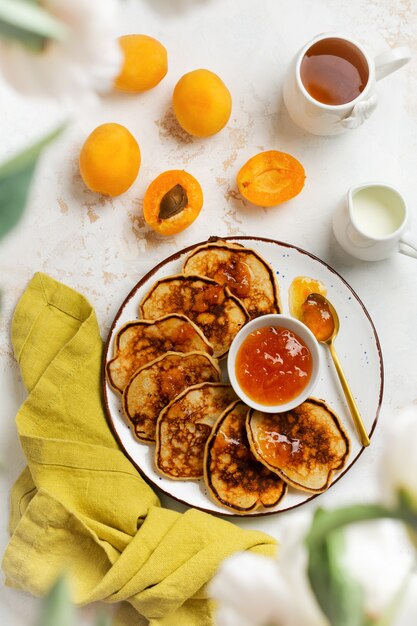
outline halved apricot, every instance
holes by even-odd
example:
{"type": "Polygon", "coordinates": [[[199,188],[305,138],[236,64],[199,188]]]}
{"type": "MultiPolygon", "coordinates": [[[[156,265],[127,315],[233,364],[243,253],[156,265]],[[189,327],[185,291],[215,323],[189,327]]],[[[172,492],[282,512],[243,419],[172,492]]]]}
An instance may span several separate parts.
{"type": "Polygon", "coordinates": [[[149,186],[144,196],[144,218],[149,226],[162,235],[171,235],[179,233],[190,225],[198,216],[203,205],[203,193],[199,182],[190,174],[182,170],[170,170],[160,174],[149,186]]]}
{"type": "Polygon", "coordinates": [[[259,153],[247,161],[237,174],[237,183],[239,191],[243,197],[255,205],[267,207],[275,206],[292,198],[299,194],[305,183],[305,170],[299,161],[287,153],[272,150],[259,153]]]}

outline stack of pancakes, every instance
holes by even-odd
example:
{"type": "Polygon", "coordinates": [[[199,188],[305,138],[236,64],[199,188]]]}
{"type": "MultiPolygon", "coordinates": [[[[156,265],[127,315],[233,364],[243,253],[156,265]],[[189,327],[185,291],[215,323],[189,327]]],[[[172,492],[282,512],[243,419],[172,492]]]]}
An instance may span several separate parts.
{"type": "Polygon", "coordinates": [[[282,312],[274,270],[258,253],[242,246],[217,240],[195,248],[186,258],[181,274],[158,280],[141,301],[139,309],[142,320],[127,323],[117,333],[113,358],[106,365],[107,379],[114,390],[121,395],[124,415],[140,443],[155,444],[155,467],[160,474],[175,480],[188,480],[203,477],[210,493],[216,502],[238,513],[250,512],[259,507],[275,507],[286,493],[287,485],[315,493],[323,491],[329,486],[333,472],[344,466],[349,450],[348,439],[338,419],[324,402],[311,399],[287,414],[265,414],[253,411],[237,398],[230,385],[222,383],[218,360],[226,356],[235,335],[247,321],[261,315],[282,312]]]}

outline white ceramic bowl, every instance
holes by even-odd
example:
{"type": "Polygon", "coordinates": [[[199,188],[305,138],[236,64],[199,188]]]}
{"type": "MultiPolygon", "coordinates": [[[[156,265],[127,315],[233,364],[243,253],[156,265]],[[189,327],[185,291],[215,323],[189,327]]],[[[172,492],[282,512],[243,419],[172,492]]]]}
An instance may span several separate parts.
{"type": "Polygon", "coordinates": [[[318,342],[306,325],[294,318],[280,314],[271,314],[259,317],[249,322],[238,332],[233,341],[229,350],[227,365],[229,379],[232,386],[236,393],[247,405],[260,411],[271,413],[282,412],[288,411],[298,406],[310,396],[318,380],[320,365],[320,352],[318,342]],[[278,327],[287,329],[297,334],[309,349],[312,356],[313,365],[310,380],[304,389],[293,399],[287,403],[276,405],[267,405],[261,404],[248,397],[239,384],[236,377],[235,365],[238,352],[242,344],[249,334],[255,331],[268,326],[278,327]]]}

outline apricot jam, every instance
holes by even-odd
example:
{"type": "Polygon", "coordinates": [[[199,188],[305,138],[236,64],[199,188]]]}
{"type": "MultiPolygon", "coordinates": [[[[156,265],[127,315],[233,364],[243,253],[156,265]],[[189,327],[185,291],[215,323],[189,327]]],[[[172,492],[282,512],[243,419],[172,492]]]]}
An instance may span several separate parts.
{"type": "Polygon", "coordinates": [[[243,298],[249,296],[251,289],[251,277],[248,265],[237,258],[231,258],[229,262],[221,265],[214,277],[215,280],[221,284],[226,284],[229,288],[233,295],[243,298]]]}
{"type": "Polygon", "coordinates": [[[178,368],[173,368],[165,372],[161,372],[161,394],[170,398],[177,396],[184,388],[185,380],[185,373],[182,367],[176,367],[178,368]]]}
{"type": "Polygon", "coordinates": [[[335,328],[333,316],[326,301],[321,298],[319,294],[310,294],[305,301],[301,308],[301,320],[312,332],[318,341],[325,341],[331,337],[335,328]]]}
{"type": "Polygon", "coordinates": [[[193,307],[192,305],[191,310],[200,313],[207,312],[210,308],[214,307],[223,303],[225,298],[224,293],[224,288],[219,285],[209,285],[202,289],[195,297],[193,307]]]}
{"type": "Polygon", "coordinates": [[[262,452],[264,458],[271,464],[276,467],[286,467],[292,460],[296,460],[298,456],[302,453],[302,445],[300,439],[289,436],[284,432],[286,428],[282,428],[279,421],[269,417],[263,420],[259,428],[258,440],[258,444],[262,452]]]}
{"type": "Polygon", "coordinates": [[[295,398],[307,385],[311,377],[313,364],[311,352],[299,336],[288,329],[280,327],[270,326],[251,332],[243,342],[237,354],[235,367],[237,380],[243,391],[254,401],[264,405],[275,405],[284,404],[295,398]]]}
{"type": "Polygon", "coordinates": [[[190,323],[184,323],[175,330],[172,334],[172,341],[176,344],[182,344],[187,342],[191,340],[196,336],[196,332],[190,323]]]}

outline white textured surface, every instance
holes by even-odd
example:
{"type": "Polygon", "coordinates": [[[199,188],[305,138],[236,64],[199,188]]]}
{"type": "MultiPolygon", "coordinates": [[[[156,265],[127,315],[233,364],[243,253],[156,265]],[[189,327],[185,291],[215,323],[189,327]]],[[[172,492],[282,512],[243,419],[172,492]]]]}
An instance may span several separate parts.
{"type": "MultiPolygon", "coordinates": [[[[245,234],[273,237],[306,248],[336,268],[359,294],[372,316],[381,341],[385,364],[385,396],[380,421],[371,446],[351,470],[332,490],[307,506],[332,506],[376,498],[378,467],[384,441],[384,427],[398,408],[417,399],[415,312],[417,308],[417,261],[399,254],[393,258],[373,265],[353,260],[340,251],[331,234],[331,215],[349,187],[367,180],[380,180],[400,187],[415,214],[417,137],[417,71],[415,58],[407,67],[379,84],[380,105],[366,125],[346,136],[323,138],[308,135],[293,126],[282,104],[281,85],[288,62],[302,44],[317,33],[335,29],[357,38],[375,55],[392,46],[408,43],[417,54],[417,8],[413,0],[314,0],[260,0],[126,0],[120,7],[120,33],[143,32],[159,38],[169,49],[170,73],[156,89],[140,96],[114,95],[107,97],[96,110],[83,111],[61,139],[46,153],[38,170],[25,218],[14,232],[0,244],[0,281],[4,296],[0,332],[1,501],[0,552],[7,543],[7,497],[11,485],[25,464],[15,430],[14,416],[25,394],[10,347],[9,329],[12,310],[34,271],[42,270],[86,294],[96,309],[104,338],[123,297],[149,268],[176,250],[214,234],[245,234]],[[109,200],[90,193],[82,185],[77,166],[78,151],[85,137],[97,124],[112,120],[126,125],[139,140],[143,159],[140,174],[132,188],[122,197],[109,200]],[[233,113],[226,130],[207,140],[194,140],[177,128],[169,105],[173,86],[182,74],[201,66],[219,73],[233,94],[233,113]],[[205,206],[199,218],[189,229],[174,238],[161,239],[144,226],[140,204],[148,183],[163,170],[183,167],[198,178],[205,192],[205,206]],[[235,174],[248,157],[263,149],[286,150],[301,160],[308,174],[305,189],[296,199],[280,207],[264,210],[243,203],[236,192],[235,174]]],[[[48,103],[23,101],[1,86],[0,97],[1,128],[0,156],[1,160],[54,125],[64,115],[58,106],[48,103]]],[[[29,626],[35,621],[36,601],[9,589],[0,590],[0,622],[14,626],[29,626]]],[[[280,517],[241,521],[241,526],[261,528],[279,537],[280,517]]],[[[414,621],[405,614],[400,626],[409,626],[414,621]]]]}

